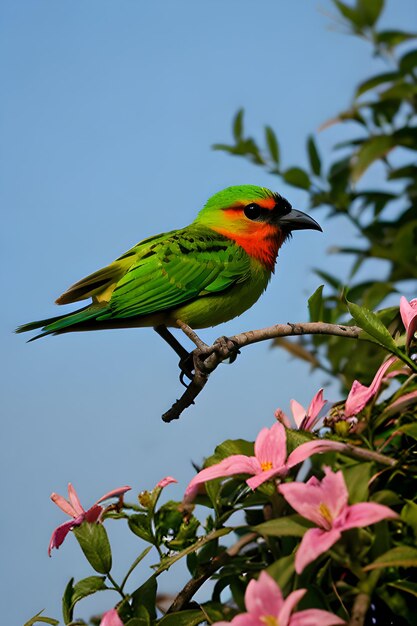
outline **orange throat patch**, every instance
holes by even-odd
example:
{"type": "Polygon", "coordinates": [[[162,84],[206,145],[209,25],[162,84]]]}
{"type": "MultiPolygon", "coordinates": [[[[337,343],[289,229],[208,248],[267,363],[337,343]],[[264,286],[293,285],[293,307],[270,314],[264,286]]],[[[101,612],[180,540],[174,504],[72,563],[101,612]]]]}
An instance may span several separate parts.
{"type": "Polygon", "coordinates": [[[218,233],[234,241],[246,251],[248,255],[256,259],[270,271],[273,272],[279,249],[284,241],[285,237],[281,229],[267,224],[263,224],[244,232],[233,232],[224,228],[212,228],[218,233]]]}

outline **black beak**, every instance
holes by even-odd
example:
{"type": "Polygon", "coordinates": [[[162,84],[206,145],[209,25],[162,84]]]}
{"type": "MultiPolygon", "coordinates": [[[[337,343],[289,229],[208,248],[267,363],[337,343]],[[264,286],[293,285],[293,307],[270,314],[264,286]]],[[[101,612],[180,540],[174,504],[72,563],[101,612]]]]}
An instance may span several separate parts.
{"type": "Polygon", "coordinates": [[[317,230],[322,232],[322,228],[320,226],[313,218],[306,214],[300,211],[295,209],[291,209],[287,214],[280,216],[277,220],[277,222],[282,229],[290,232],[296,230],[310,229],[317,230]]]}

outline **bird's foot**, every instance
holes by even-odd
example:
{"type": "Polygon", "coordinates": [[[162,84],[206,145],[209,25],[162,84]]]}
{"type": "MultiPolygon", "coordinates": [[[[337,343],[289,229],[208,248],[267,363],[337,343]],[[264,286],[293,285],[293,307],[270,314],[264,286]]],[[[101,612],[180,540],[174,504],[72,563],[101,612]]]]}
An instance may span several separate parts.
{"type": "Polygon", "coordinates": [[[215,350],[222,362],[227,362],[230,364],[234,362],[240,353],[237,342],[225,336],[220,336],[214,343],[215,350]]]}
{"type": "Polygon", "coordinates": [[[189,352],[186,356],[181,358],[179,362],[179,367],[181,371],[179,377],[181,384],[187,388],[188,384],[184,381],[184,377],[188,378],[191,382],[193,380],[195,371],[194,365],[194,361],[193,352],[189,352]]]}

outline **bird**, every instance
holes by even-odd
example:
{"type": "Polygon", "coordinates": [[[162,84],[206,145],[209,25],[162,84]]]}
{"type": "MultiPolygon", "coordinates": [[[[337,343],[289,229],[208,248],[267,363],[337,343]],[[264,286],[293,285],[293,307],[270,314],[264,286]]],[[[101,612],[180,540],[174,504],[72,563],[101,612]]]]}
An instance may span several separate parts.
{"type": "Polygon", "coordinates": [[[211,196],[191,224],[181,229],[152,236],[141,241],[111,263],[77,282],[66,290],[56,301],[59,306],[91,299],[90,303],[80,309],[58,316],[21,325],[16,330],[17,334],[41,328],[42,332],[28,341],[52,334],[57,335],[69,332],[117,328],[152,327],[177,353],[184,362],[189,354],[167,328],[185,324],[194,329],[206,328],[220,324],[240,315],[254,304],[265,290],[273,274],[280,247],[295,230],[310,229],[321,231],[321,227],[313,218],[295,208],[281,195],[264,187],[252,185],[239,185],[225,188],[211,196]]]}

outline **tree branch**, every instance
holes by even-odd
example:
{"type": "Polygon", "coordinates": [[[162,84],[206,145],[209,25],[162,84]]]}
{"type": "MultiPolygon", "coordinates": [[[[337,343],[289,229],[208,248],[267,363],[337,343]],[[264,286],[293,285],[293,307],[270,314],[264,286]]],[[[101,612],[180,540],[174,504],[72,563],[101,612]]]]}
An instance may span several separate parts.
{"type": "Polygon", "coordinates": [[[168,422],[179,418],[182,412],[191,405],[207,383],[209,374],[213,372],[221,362],[229,358],[235,358],[239,349],[252,344],[279,337],[298,336],[308,334],[315,334],[341,336],[352,339],[358,339],[361,329],[356,326],[347,326],[323,323],[321,322],[280,324],[260,329],[248,331],[227,338],[223,337],[216,340],[213,345],[207,346],[189,326],[178,320],[178,325],[189,338],[194,342],[197,347],[192,353],[195,374],[192,381],[184,393],[162,417],[163,421],[168,422]]]}
{"type": "Polygon", "coordinates": [[[219,569],[240,552],[242,548],[252,542],[258,537],[258,533],[252,532],[240,538],[233,546],[214,557],[210,561],[204,568],[204,573],[190,580],[179,593],[169,608],[167,613],[172,613],[182,610],[189,602],[193,596],[203,584],[207,580],[219,569]]]}

